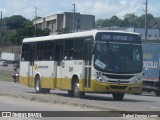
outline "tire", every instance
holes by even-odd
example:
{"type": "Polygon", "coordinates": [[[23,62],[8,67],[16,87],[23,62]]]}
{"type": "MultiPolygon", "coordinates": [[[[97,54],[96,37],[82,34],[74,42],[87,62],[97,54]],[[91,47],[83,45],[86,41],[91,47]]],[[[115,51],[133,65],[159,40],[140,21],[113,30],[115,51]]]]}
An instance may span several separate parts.
{"type": "Polygon", "coordinates": [[[73,91],[69,90],[68,91],[69,96],[73,97],[74,95],[73,96],[73,91]]]}
{"type": "Polygon", "coordinates": [[[85,92],[81,92],[80,90],[80,86],[78,80],[76,80],[73,85],[73,96],[77,98],[83,98],[85,96],[85,92]]]}
{"type": "Polygon", "coordinates": [[[119,101],[123,100],[124,96],[124,93],[112,93],[113,98],[115,101],[119,101]]]}
{"type": "Polygon", "coordinates": [[[36,93],[49,93],[50,91],[50,89],[47,89],[41,88],[40,77],[38,75],[36,78],[35,85],[35,89],[36,93]]]}

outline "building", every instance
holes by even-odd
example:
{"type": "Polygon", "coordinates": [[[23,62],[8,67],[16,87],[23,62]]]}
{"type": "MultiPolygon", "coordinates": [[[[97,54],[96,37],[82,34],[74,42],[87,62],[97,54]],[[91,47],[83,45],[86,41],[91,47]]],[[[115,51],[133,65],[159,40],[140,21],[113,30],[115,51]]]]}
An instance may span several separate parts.
{"type": "MultiPolygon", "coordinates": [[[[147,40],[150,41],[160,41],[160,29],[158,29],[148,28],[147,31],[147,40]]],[[[136,32],[140,34],[141,34],[142,39],[144,42],[145,38],[145,29],[143,28],[138,28],[132,27],[134,28],[127,28],[126,31],[132,32],[136,32]]]]}
{"type": "Polygon", "coordinates": [[[57,31],[58,30],[66,28],[67,30],[71,32],[75,31],[79,31],[90,30],[95,28],[95,16],[93,15],[89,15],[77,13],[69,12],[65,12],[61,14],[57,14],[45,17],[46,18],[41,18],[33,21],[34,26],[36,23],[36,28],[41,28],[41,29],[45,28],[49,28],[51,31],[51,33],[56,33],[57,31]]]}

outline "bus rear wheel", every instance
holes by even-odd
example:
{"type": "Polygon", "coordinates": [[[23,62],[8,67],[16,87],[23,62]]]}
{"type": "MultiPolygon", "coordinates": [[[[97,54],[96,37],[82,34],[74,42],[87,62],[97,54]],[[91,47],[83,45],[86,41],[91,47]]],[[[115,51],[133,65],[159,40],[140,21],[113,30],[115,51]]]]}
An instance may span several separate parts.
{"type": "Polygon", "coordinates": [[[123,100],[124,96],[124,93],[112,93],[113,98],[115,101],[119,101],[123,100]]]}
{"type": "Polygon", "coordinates": [[[40,77],[38,76],[37,75],[35,83],[35,87],[36,93],[49,93],[50,91],[50,89],[47,89],[41,88],[40,77]]]}
{"type": "Polygon", "coordinates": [[[81,92],[80,90],[80,86],[78,81],[77,80],[74,82],[73,89],[73,96],[79,98],[83,98],[85,96],[85,92],[81,92]]]}

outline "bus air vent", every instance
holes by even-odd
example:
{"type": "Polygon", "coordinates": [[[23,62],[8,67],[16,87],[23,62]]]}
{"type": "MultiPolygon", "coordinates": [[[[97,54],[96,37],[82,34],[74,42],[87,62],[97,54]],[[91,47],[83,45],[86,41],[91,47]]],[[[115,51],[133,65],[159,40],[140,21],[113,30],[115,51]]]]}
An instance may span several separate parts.
{"type": "Polygon", "coordinates": [[[105,76],[111,79],[127,79],[127,80],[135,76],[131,75],[113,75],[105,74],[105,76]]]}
{"type": "Polygon", "coordinates": [[[110,88],[113,89],[126,89],[128,87],[126,86],[117,86],[111,85],[110,88]]]}

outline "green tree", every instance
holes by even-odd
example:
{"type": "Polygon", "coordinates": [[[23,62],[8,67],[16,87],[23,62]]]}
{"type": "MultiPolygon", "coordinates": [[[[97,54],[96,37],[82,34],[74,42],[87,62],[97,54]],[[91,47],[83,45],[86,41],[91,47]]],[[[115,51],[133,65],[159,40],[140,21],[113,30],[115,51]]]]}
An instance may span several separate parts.
{"type": "Polygon", "coordinates": [[[37,30],[36,28],[36,36],[46,36],[50,34],[50,29],[46,28],[42,29],[38,28],[37,30]]]}
{"type": "Polygon", "coordinates": [[[124,17],[124,19],[121,25],[122,26],[137,26],[137,23],[136,23],[138,16],[137,16],[133,13],[131,14],[127,13],[124,17]]]}
{"type": "Polygon", "coordinates": [[[26,18],[25,18],[20,15],[13,15],[13,16],[6,18],[5,19],[6,26],[7,26],[11,29],[16,29],[24,27],[24,23],[26,22],[26,18]]]}
{"type": "Polygon", "coordinates": [[[107,27],[116,26],[120,26],[122,21],[121,19],[120,19],[116,16],[112,16],[111,19],[100,20],[97,22],[95,22],[99,24],[97,26],[107,27]]]}
{"type": "Polygon", "coordinates": [[[96,26],[102,26],[102,25],[104,21],[103,19],[98,19],[96,22],[96,26]]]}
{"type": "Polygon", "coordinates": [[[56,32],[59,34],[71,33],[70,32],[67,28],[66,28],[58,28],[56,32]]]}
{"type": "Polygon", "coordinates": [[[120,26],[121,24],[121,20],[116,16],[112,16],[110,20],[111,25],[114,26],[120,26]]]}

